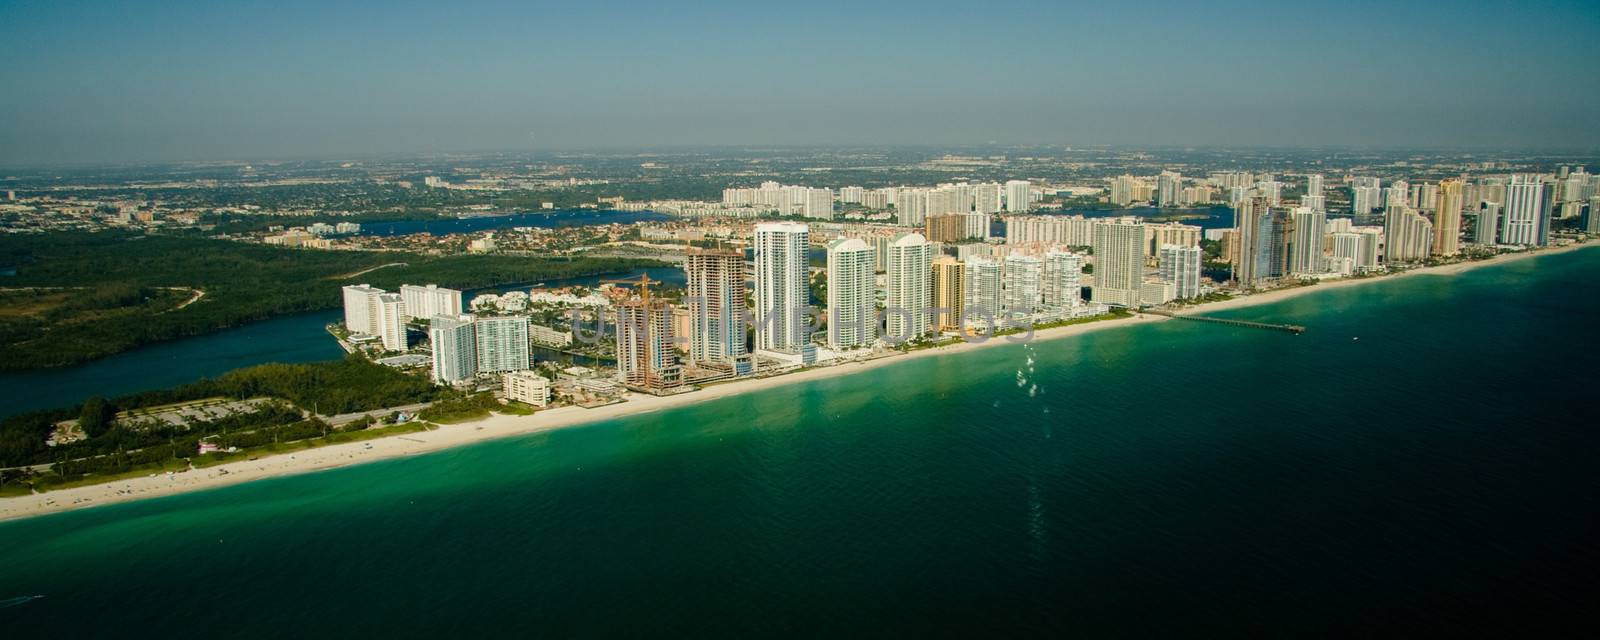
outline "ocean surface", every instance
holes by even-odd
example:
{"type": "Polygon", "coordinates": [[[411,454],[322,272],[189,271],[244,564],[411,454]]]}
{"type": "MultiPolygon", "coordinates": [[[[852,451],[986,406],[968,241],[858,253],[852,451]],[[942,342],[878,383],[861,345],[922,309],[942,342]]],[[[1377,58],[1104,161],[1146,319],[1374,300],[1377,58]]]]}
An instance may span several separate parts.
{"type": "MultiPolygon", "coordinates": [[[[174,387],[241,368],[270,362],[299,363],[338,359],[345,355],[334,338],[326,332],[325,326],[342,318],[342,310],[323,310],[283,316],[206,335],[154,344],[79,365],[22,372],[0,372],[0,417],[79,404],[92,395],[112,397],[150,390],[174,387]]],[[[615,276],[589,276],[483,288],[464,291],[465,303],[478,293],[503,293],[512,289],[526,290],[539,283],[547,287],[596,286],[601,279],[615,276]]],[[[682,286],[686,277],[682,269],[670,267],[642,269],[653,278],[682,286]]],[[[545,352],[551,358],[583,364],[585,359],[545,352]]]]}
{"type": "Polygon", "coordinates": [[[324,637],[585,636],[1282,636],[1380,634],[1527,635],[1572,620],[1595,626],[1600,435],[1590,402],[1599,380],[1600,250],[1589,249],[1446,276],[1417,276],[1322,292],[1226,315],[1308,326],[1303,335],[1176,321],[1104,330],[1079,337],[926,357],[873,370],[581,427],[336,470],[0,524],[0,626],[9,637],[164,636],[324,637]]]}

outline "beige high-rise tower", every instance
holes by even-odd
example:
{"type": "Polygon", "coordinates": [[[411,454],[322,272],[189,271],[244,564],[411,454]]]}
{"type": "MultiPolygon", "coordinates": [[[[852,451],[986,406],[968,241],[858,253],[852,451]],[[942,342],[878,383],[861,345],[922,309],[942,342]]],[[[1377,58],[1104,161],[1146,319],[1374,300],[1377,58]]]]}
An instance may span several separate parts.
{"type": "Polygon", "coordinates": [[[1448,256],[1459,254],[1459,242],[1461,230],[1463,201],[1462,196],[1463,182],[1458,179],[1449,179],[1440,182],[1438,191],[1434,230],[1435,235],[1432,253],[1435,255],[1448,256]]]}
{"type": "Polygon", "coordinates": [[[957,331],[961,329],[966,297],[964,264],[950,256],[943,256],[932,261],[932,306],[942,310],[932,319],[934,327],[937,331],[957,331]]]}

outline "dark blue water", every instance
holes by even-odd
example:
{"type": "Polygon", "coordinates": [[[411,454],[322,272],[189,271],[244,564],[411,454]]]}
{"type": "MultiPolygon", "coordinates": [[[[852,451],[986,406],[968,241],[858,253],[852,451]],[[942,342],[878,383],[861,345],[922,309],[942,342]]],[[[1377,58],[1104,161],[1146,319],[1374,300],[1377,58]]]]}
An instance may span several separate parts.
{"type": "Polygon", "coordinates": [[[670,220],[670,216],[649,212],[625,212],[610,210],[577,209],[458,219],[364,223],[360,235],[374,236],[383,235],[406,235],[420,233],[439,235],[521,227],[550,228],[670,220]]]}
{"type": "Polygon", "coordinates": [[[1596,533],[1600,448],[1589,399],[1600,380],[1600,343],[1592,337],[1600,309],[1600,250],[1590,249],[1449,276],[1418,276],[1317,292],[1280,303],[1230,312],[1234,317],[1305,324],[1305,335],[1173,321],[1113,329],[1068,339],[934,356],[635,417],[390,461],[179,496],[0,524],[0,597],[46,596],[0,610],[0,628],[17,637],[217,635],[230,637],[779,636],[828,637],[1590,637],[1600,565],[1596,533]]]}

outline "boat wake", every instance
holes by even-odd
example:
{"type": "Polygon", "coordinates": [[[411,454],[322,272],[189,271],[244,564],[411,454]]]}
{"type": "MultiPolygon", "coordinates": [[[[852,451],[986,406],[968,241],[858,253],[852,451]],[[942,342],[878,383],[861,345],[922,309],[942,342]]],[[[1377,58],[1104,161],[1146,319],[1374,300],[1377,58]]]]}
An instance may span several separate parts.
{"type": "Polygon", "coordinates": [[[22,605],[37,599],[43,598],[43,595],[34,595],[30,596],[23,596],[4,599],[0,599],[0,609],[8,608],[22,605]]]}

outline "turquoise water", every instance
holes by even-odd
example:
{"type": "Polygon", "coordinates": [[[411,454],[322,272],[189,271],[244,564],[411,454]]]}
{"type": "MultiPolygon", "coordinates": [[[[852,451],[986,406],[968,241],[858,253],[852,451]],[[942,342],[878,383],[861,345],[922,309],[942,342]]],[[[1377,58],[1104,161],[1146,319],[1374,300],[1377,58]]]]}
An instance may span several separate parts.
{"type": "Polygon", "coordinates": [[[0,597],[45,596],[0,608],[0,627],[20,637],[203,635],[273,637],[490,636],[1159,635],[1483,634],[1552,626],[1594,603],[1597,446],[1588,399],[1597,382],[1600,251],[1590,249],[1444,277],[1422,276],[1316,293],[1230,315],[1307,325],[1304,336],[1178,321],[1113,329],[1069,339],[926,357],[855,375],[803,383],[620,420],[384,462],[0,525],[0,597]]]}

